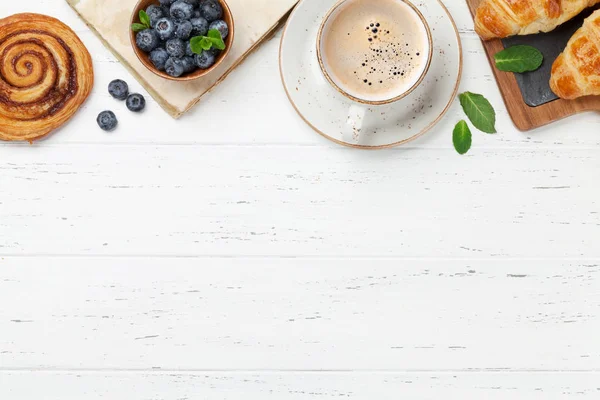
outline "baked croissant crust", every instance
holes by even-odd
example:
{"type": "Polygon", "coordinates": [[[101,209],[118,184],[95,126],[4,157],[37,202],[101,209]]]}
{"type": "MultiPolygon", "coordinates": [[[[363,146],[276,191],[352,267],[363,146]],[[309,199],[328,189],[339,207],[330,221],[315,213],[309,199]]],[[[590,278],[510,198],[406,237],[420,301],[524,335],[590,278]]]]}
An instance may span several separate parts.
{"type": "Polygon", "coordinates": [[[525,35],[551,31],[558,26],[571,19],[587,8],[600,2],[600,0],[483,0],[476,11],[475,22],[475,29],[481,38],[485,40],[500,38],[516,35],[525,35]]]}
{"type": "Polygon", "coordinates": [[[92,60],[90,54],[75,33],[59,20],[43,15],[26,13],[13,15],[0,21],[0,140],[12,140],[32,141],[40,138],[61,126],[72,117],[89,95],[93,85],[94,78],[92,60]]]}
{"type": "Polygon", "coordinates": [[[600,9],[585,20],[582,27],[571,37],[565,49],[554,62],[551,75],[550,86],[554,93],[562,99],[572,99],[589,95],[600,95],[600,9]]]}

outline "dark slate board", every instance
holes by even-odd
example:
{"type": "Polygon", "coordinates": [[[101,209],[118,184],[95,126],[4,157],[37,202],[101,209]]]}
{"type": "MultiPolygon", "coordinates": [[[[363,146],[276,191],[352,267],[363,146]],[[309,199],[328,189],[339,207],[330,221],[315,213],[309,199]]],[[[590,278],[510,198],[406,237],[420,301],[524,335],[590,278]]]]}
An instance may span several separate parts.
{"type": "Polygon", "coordinates": [[[589,16],[594,10],[590,8],[578,16],[548,33],[542,33],[534,35],[524,36],[516,36],[501,40],[505,48],[515,45],[529,45],[534,47],[541,51],[544,56],[544,61],[542,65],[538,70],[521,74],[515,74],[516,79],[519,86],[525,103],[530,106],[534,107],[542,105],[557,99],[557,97],[551,90],[549,84],[551,69],[553,62],[564,49],[567,43],[574,33],[582,26],[583,20],[589,16]]]}

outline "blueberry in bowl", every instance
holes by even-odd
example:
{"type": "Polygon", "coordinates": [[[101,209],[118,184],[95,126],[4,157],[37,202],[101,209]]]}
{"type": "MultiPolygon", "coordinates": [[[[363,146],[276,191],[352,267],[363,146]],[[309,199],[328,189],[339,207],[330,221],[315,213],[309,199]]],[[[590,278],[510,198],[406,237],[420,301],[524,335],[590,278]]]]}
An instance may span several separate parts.
{"type": "Polygon", "coordinates": [[[157,75],[169,80],[188,81],[202,77],[214,70],[227,56],[234,40],[234,21],[226,0],[140,0],[133,11],[130,28],[131,45],[138,58],[144,66],[157,75]]]}

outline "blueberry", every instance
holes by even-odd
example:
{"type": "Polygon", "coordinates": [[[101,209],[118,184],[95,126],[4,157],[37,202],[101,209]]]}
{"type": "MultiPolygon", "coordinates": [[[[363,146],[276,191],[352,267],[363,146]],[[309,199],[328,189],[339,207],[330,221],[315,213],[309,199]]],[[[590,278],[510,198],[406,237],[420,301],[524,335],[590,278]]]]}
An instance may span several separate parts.
{"type": "Polygon", "coordinates": [[[129,92],[128,88],[128,84],[122,80],[117,79],[109,83],[108,90],[110,95],[115,98],[119,100],[125,100],[127,97],[129,92]]]}
{"type": "Polygon", "coordinates": [[[186,40],[190,38],[193,28],[192,23],[189,21],[182,21],[182,22],[176,25],[175,37],[180,38],[178,39],[186,40]]]}
{"type": "Polygon", "coordinates": [[[182,0],[178,0],[171,5],[170,12],[171,17],[177,20],[188,20],[192,18],[194,9],[192,5],[187,3],[182,0]]]}
{"type": "Polygon", "coordinates": [[[104,111],[99,114],[97,118],[97,122],[100,128],[105,131],[110,131],[116,128],[118,121],[115,115],[112,111],[104,111]]]}
{"type": "Polygon", "coordinates": [[[182,59],[176,58],[172,58],[172,57],[167,60],[167,61],[165,65],[165,70],[167,74],[173,77],[178,77],[184,74],[185,70],[182,59]]]}
{"type": "Polygon", "coordinates": [[[209,25],[208,21],[204,18],[200,17],[201,18],[195,18],[191,19],[192,27],[193,27],[192,32],[192,36],[204,36],[207,34],[209,25]]]}
{"type": "Polygon", "coordinates": [[[207,51],[204,51],[200,54],[195,56],[195,61],[197,66],[201,69],[207,69],[214,65],[216,58],[212,53],[207,51]]]}
{"type": "Polygon", "coordinates": [[[155,5],[150,5],[146,10],[146,12],[150,19],[151,23],[151,27],[155,27],[156,22],[161,18],[165,16],[163,9],[159,6],[155,5]]]}
{"type": "Polygon", "coordinates": [[[159,47],[151,52],[150,55],[150,60],[159,71],[163,71],[165,68],[166,61],[168,60],[169,56],[168,52],[163,48],[159,47]]]}
{"type": "Polygon", "coordinates": [[[151,29],[148,29],[141,31],[136,34],[136,43],[138,48],[145,52],[150,52],[156,48],[159,44],[159,38],[155,31],[151,29]]]}
{"type": "Polygon", "coordinates": [[[186,56],[181,59],[184,69],[184,73],[188,73],[194,71],[197,67],[196,63],[195,62],[195,58],[190,56],[186,56]]]}
{"type": "Polygon", "coordinates": [[[213,47],[213,48],[210,49],[206,52],[208,52],[214,56],[216,58],[221,52],[221,50],[217,49],[213,47]]]}
{"type": "Polygon", "coordinates": [[[162,18],[157,21],[155,26],[155,30],[161,40],[167,40],[174,36],[175,30],[175,24],[171,19],[167,18],[162,18]]]}
{"type": "Polygon", "coordinates": [[[199,7],[201,14],[207,21],[211,22],[222,18],[223,14],[223,10],[219,2],[215,0],[202,0],[199,7]]]}
{"type": "Polygon", "coordinates": [[[200,0],[182,0],[185,2],[193,6],[194,7],[198,7],[199,1],[200,0]]]}
{"type": "Polygon", "coordinates": [[[127,97],[126,101],[126,105],[129,110],[133,112],[141,112],[145,107],[146,102],[144,97],[140,94],[134,93],[136,94],[131,94],[127,97]]]}
{"type": "Polygon", "coordinates": [[[221,37],[224,39],[228,36],[229,32],[229,28],[227,24],[224,20],[217,20],[212,22],[209,26],[209,30],[214,29],[218,30],[221,34],[221,37]]]}
{"type": "Polygon", "coordinates": [[[191,43],[189,40],[186,44],[186,48],[185,53],[186,56],[192,57],[196,54],[192,51],[191,47],[191,43]]]}
{"type": "Polygon", "coordinates": [[[175,1],[173,0],[159,0],[160,5],[163,6],[169,6],[175,1]]]}
{"type": "Polygon", "coordinates": [[[195,10],[193,14],[193,18],[200,18],[201,16],[200,10],[195,10]]]}
{"type": "Polygon", "coordinates": [[[180,58],[184,56],[185,54],[185,44],[181,39],[173,38],[175,39],[171,39],[166,42],[166,52],[172,57],[176,58],[180,58]]]}

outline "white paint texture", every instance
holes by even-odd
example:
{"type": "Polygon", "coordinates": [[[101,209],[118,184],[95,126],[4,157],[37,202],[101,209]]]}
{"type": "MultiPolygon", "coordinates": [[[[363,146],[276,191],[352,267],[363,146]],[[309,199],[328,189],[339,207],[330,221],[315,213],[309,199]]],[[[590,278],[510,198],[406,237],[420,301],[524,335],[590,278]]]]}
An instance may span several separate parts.
{"type": "Polygon", "coordinates": [[[371,399],[514,399],[518,400],[597,399],[600,395],[600,273],[598,184],[600,177],[598,114],[585,114],[526,134],[518,132],[509,120],[463,0],[446,1],[460,28],[465,52],[465,70],[461,89],[485,94],[498,110],[498,135],[474,132],[473,148],[465,158],[453,152],[451,127],[464,116],[457,103],[433,131],[407,147],[378,152],[363,152],[337,147],[306,128],[288,103],[279,80],[276,39],[267,43],[187,116],[175,122],[149,99],[147,112],[136,116],[107,94],[106,86],[113,78],[126,78],[135,92],[141,89],[62,0],[1,2],[0,15],[26,11],[46,12],[62,19],[76,30],[93,54],[97,78],[93,94],[80,113],[62,131],[35,145],[1,143],[0,153],[0,400],[109,399],[113,400],[188,399],[313,400],[325,398],[371,399]],[[95,116],[104,109],[114,109],[120,120],[120,129],[107,135],[95,126],[95,116]]]}

